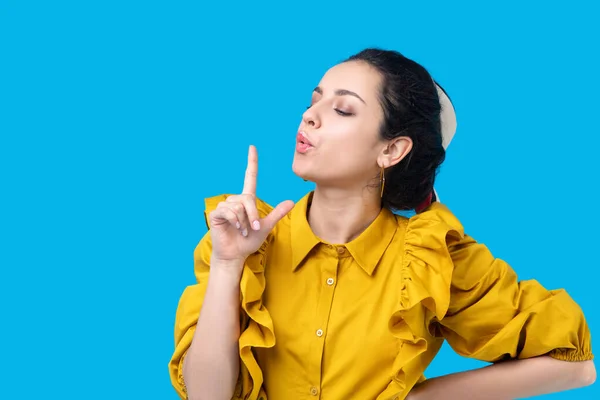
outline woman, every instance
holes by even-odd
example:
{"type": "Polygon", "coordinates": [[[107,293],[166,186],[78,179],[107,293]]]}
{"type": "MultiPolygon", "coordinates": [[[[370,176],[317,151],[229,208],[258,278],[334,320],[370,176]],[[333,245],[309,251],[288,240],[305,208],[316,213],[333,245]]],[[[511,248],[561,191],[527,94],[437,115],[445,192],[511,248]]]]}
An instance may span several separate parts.
{"type": "Polygon", "coordinates": [[[453,131],[443,140],[441,119],[447,123],[452,107],[441,110],[440,97],[446,98],[423,67],[395,52],[368,49],[329,69],[314,92],[311,103],[300,124],[292,170],[299,176],[316,184],[316,188],[295,205],[288,200],[273,208],[256,197],[257,151],[250,146],[244,189],[241,195],[207,198],[206,214],[209,231],[194,251],[197,284],[185,289],[178,306],[175,330],[176,347],[170,365],[171,380],[180,396],[195,399],[401,399],[476,398],[513,399],[585,386],[596,380],[588,326],[579,306],[562,290],[548,291],[533,280],[519,282],[512,268],[470,237],[449,209],[437,201],[432,193],[436,173],[445,156],[445,146],[453,131]],[[495,363],[483,369],[426,380],[423,373],[445,340],[461,355],[495,363]],[[411,218],[393,214],[393,210],[418,210],[411,218]]]}

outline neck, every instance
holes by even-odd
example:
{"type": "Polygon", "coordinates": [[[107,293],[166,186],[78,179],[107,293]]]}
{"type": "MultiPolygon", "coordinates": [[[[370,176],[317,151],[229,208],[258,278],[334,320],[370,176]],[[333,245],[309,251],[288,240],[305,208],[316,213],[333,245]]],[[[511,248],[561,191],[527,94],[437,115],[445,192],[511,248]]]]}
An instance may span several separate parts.
{"type": "Polygon", "coordinates": [[[378,216],[381,210],[381,201],[379,195],[373,191],[361,189],[355,192],[338,189],[326,189],[317,187],[314,192],[308,215],[308,222],[315,235],[328,243],[337,244],[348,243],[360,235],[378,216]]]}

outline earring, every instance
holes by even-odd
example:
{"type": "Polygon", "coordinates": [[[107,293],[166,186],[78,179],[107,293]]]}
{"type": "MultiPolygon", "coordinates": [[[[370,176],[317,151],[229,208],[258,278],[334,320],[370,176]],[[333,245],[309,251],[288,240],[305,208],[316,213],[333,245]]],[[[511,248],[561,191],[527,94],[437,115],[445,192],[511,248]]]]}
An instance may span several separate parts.
{"type": "Polygon", "coordinates": [[[380,196],[383,197],[383,193],[385,184],[385,177],[384,168],[382,165],[381,170],[380,177],[381,191],[380,196]]]}

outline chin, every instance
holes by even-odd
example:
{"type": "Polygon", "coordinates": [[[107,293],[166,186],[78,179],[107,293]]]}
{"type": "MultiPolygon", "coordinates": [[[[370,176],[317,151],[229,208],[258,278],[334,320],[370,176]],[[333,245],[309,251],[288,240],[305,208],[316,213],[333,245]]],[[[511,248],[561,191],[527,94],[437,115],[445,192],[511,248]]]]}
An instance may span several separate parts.
{"type": "Polygon", "coordinates": [[[304,180],[312,180],[310,172],[308,170],[306,163],[304,163],[295,158],[294,159],[292,166],[292,171],[299,177],[304,180]]]}

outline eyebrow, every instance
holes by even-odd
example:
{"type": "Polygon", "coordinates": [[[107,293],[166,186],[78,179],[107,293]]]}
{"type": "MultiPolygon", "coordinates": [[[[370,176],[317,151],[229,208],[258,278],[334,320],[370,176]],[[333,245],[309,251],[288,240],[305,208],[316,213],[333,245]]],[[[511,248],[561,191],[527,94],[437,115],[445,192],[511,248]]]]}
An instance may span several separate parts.
{"type": "MultiPolygon", "coordinates": [[[[343,96],[348,95],[353,96],[357,98],[366,105],[366,103],[357,93],[344,89],[339,89],[334,92],[334,94],[339,96],[343,96]]],[[[322,89],[319,86],[315,87],[314,92],[318,93],[322,95],[323,93],[322,89]]]]}

